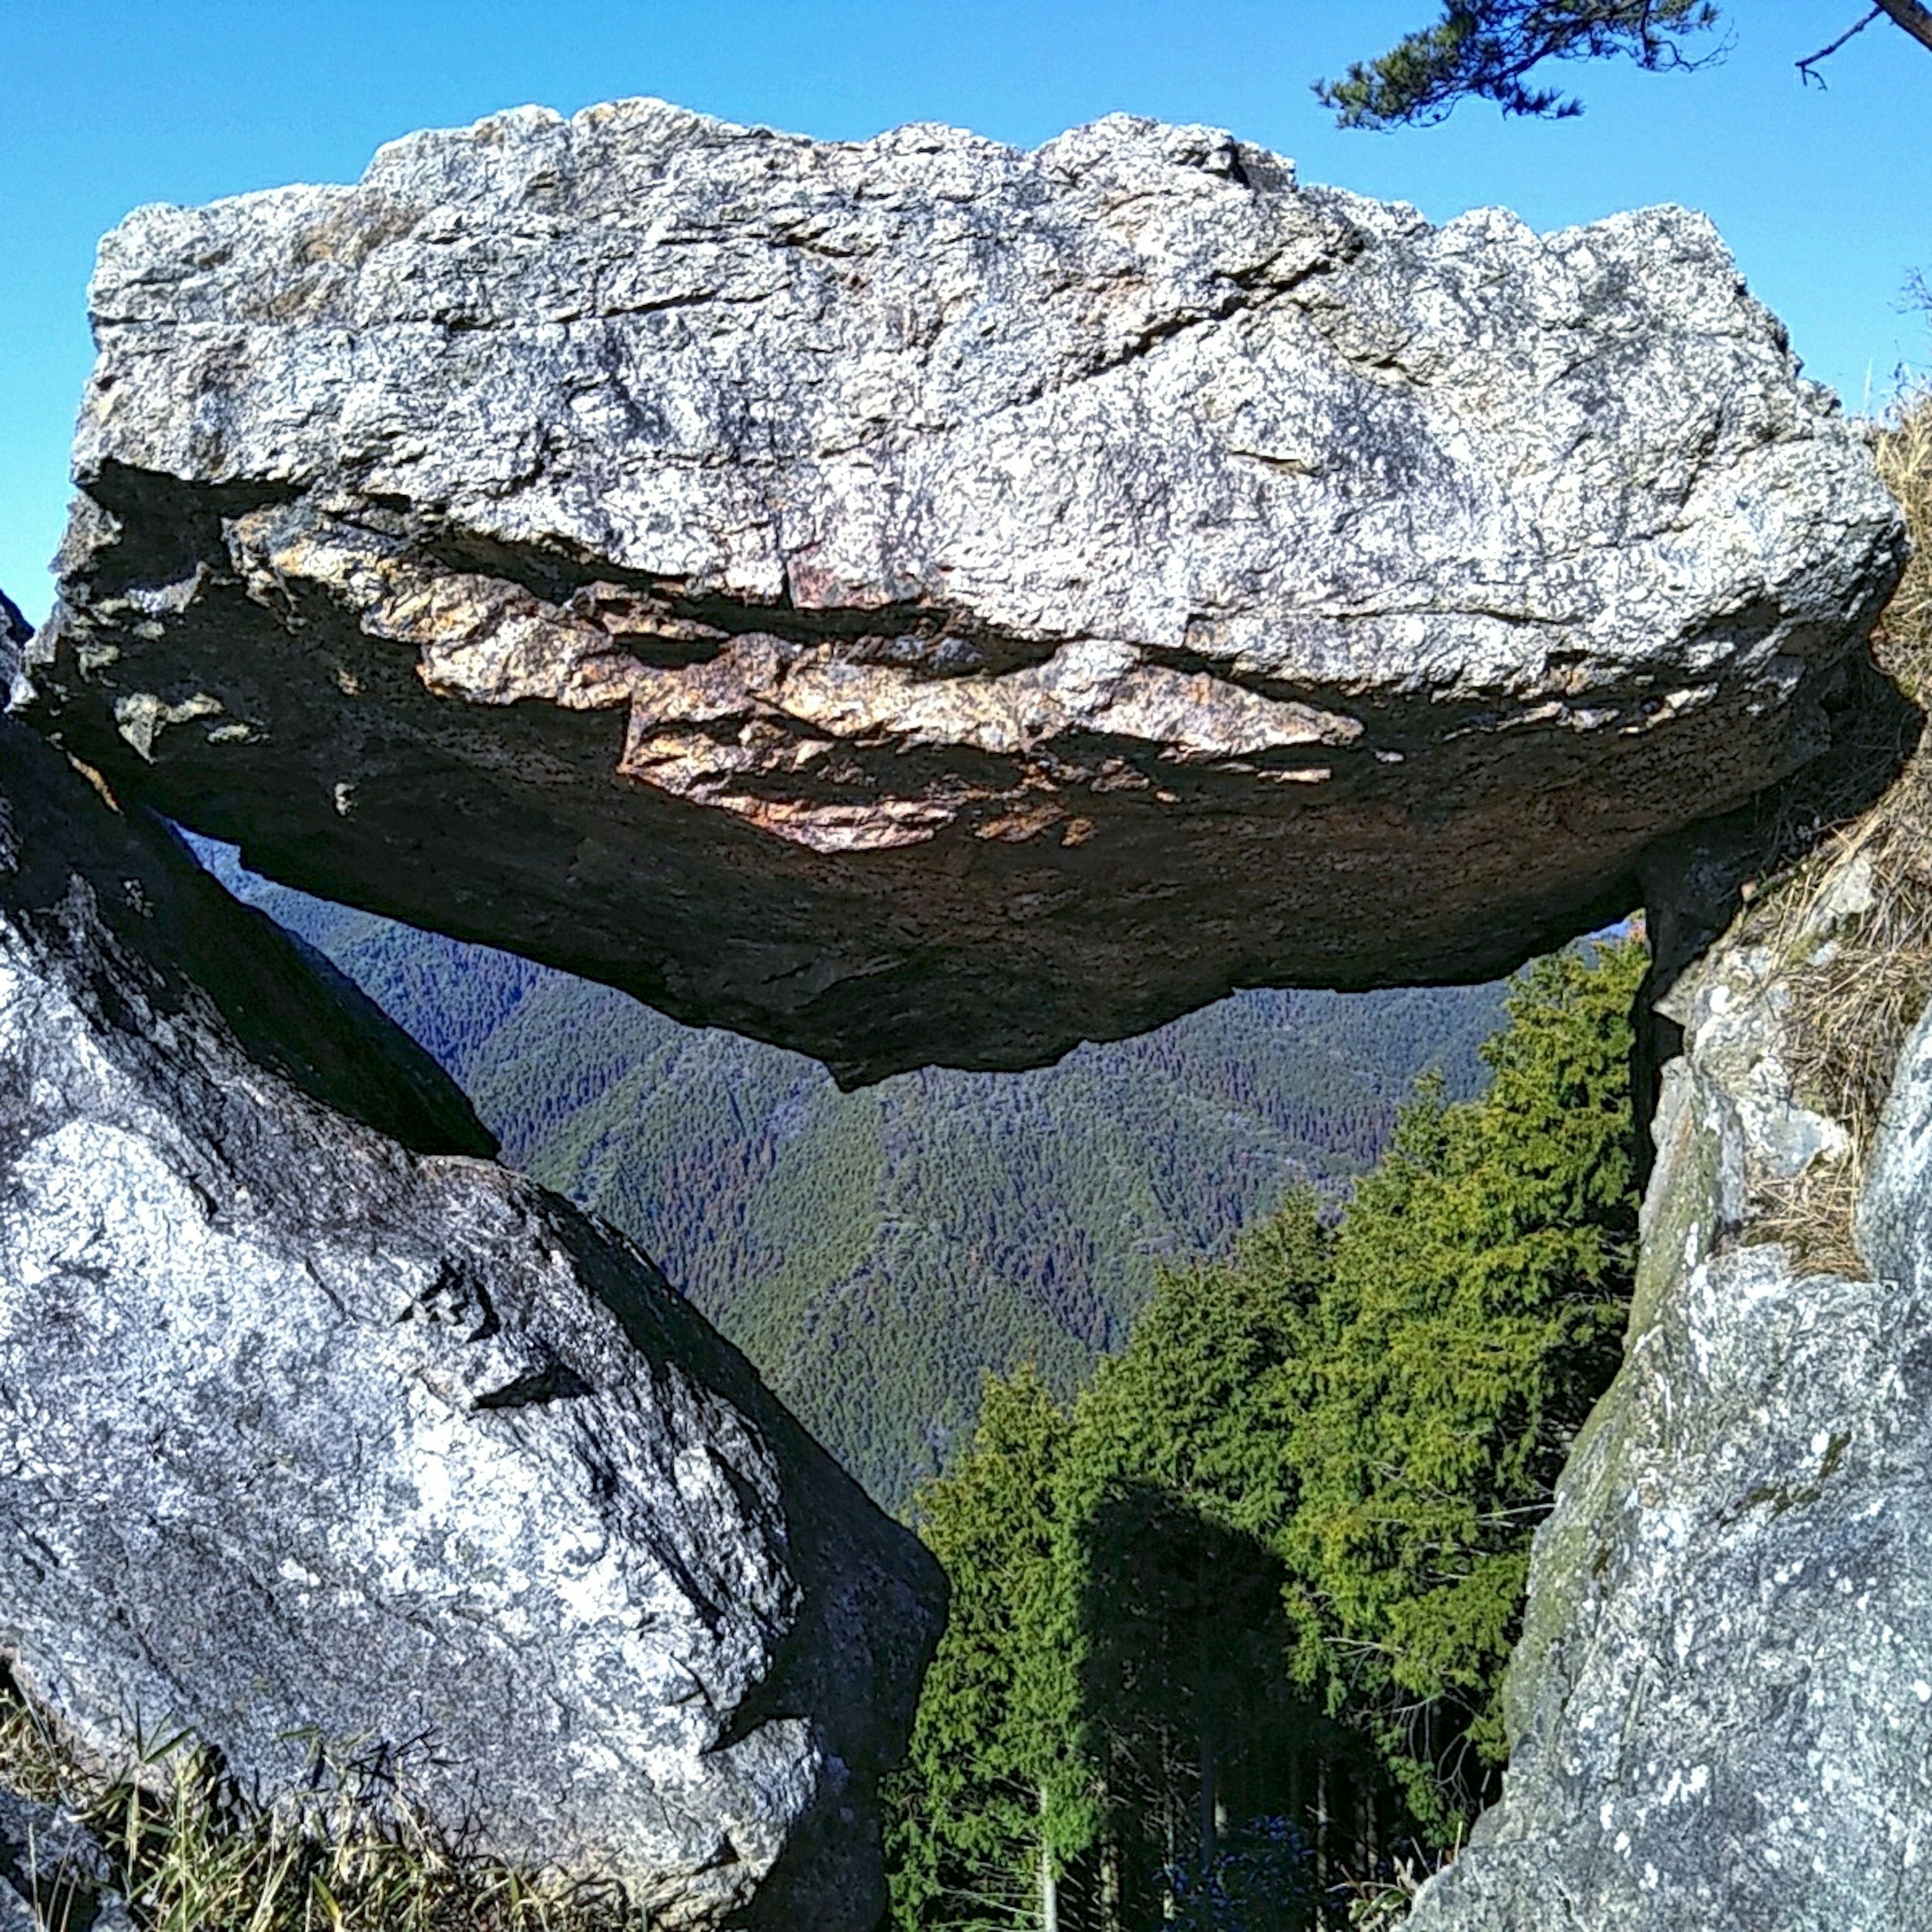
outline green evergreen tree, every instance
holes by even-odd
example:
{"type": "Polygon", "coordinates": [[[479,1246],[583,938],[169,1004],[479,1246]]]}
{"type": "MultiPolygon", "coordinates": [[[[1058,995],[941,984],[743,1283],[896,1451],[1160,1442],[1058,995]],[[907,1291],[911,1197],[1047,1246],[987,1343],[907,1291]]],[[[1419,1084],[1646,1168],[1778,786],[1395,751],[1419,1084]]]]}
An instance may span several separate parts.
{"type": "Polygon", "coordinates": [[[1501,1714],[1501,1676],[1517,1628],[1531,1532],[1546,1510],[1569,1444],[1616,1369],[1634,1262],[1636,1220],[1629,1068],[1631,1006],[1644,962],[1641,944],[1629,941],[1538,962],[1509,1000],[1510,1024],[1485,1049],[1496,1077],[1485,1097],[1454,1108],[1426,1091],[1406,1114],[1390,1154],[1358,1190],[1334,1246],[1333,1276],[1310,1351],[1289,1372],[1298,1418],[1286,1447],[1301,1492],[1283,1551],[1292,1566],[1298,1673],[1371,1728],[1419,1820],[1442,1832],[1474,1808],[1507,1750],[1501,1714]]]}
{"type": "Polygon", "coordinates": [[[953,1586],[950,1622],[926,1682],[906,1764],[887,1786],[887,1845],[895,1926],[961,1932],[1009,1932],[1016,1927],[1055,1928],[1059,1882],[1068,1860],[1090,1844],[1098,1826],[1078,1682],[1077,1636],[1063,1556],[1059,1494],[1071,1423],[1030,1364],[1005,1380],[987,1376],[973,1442],[946,1476],[923,1487],[916,1504],[920,1532],[946,1569],[953,1586]]]}
{"type": "Polygon", "coordinates": [[[1241,1787],[1247,1741],[1283,1716],[1282,1570],[1273,1546],[1294,1508],[1293,1468],[1280,1453],[1286,1436],[1280,1370],[1302,1346],[1310,1312],[1327,1280],[1329,1240],[1313,1191],[1301,1187],[1222,1264],[1160,1274],[1156,1295],[1121,1354],[1102,1363],[1078,1403],[1062,1493],[1066,1556],[1082,1624],[1083,1679],[1094,1747],[1100,1753],[1106,1836],[1102,1891],[1150,1910],[1150,1890],[1179,1867],[1204,1876],[1215,1867],[1231,1791],[1241,1787]]]}
{"type": "Polygon", "coordinates": [[[908,1765],[890,1791],[894,1913],[901,1932],[1058,1927],[1063,1883],[1078,1895],[1078,1922],[1116,1932],[1162,1918],[1284,1932],[1315,1923],[1314,1885],[1379,1857],[1406,1833],[1442,1841],[1482,1798],[1504,1750],[1498,1691],[1520,1612],[1528,1545],[1572,1437],[1616,1368],[1635,1246],[1629,1024],[1643,949],[1628,941],[1540,962],[1514,985],[1508,1026],[1484,1049],[1494,1078],[1482,1100],[1453,1106],[1426,1083],[1403,1114],[1395,1144],[1336,1224],[1312,1192],[1298,1190],[1222,1263],[1163,1274],[1125,1350],[1103,1364],[1069,1416],[1033,1370],[985,1383],[978,1430],[952,1472],[922,1492],[920,1529],[954,1580],[954,1613],[922,1698],[908,1765]],[[1268,1912],[1232,1900],[1264,1870],[1268,1912]]]}
{"type": "Polygon", "coordinates": [[[1279,1452],[1284,1436],[1281,1368],[1306,1348],[1310,1315],[1328,1286],[1333,1236],[1323,1222],[1320,1197],[1305,1185],[1291,1189],[1274,1215],[1242,1237],[1231,1260],[1158,1274],[1156,1294],[1120,1354],[1103,1360],[1076,1404],[1077,1438],[1072,1469],[1088,1492],[1072,1498],[1076,1514],[1100,1485],[1129,1481],[1159,1487],[1226,1527],[1267,1538],[1276,1536],[1294,1508],[1294,1471],[1279,1452]]]}

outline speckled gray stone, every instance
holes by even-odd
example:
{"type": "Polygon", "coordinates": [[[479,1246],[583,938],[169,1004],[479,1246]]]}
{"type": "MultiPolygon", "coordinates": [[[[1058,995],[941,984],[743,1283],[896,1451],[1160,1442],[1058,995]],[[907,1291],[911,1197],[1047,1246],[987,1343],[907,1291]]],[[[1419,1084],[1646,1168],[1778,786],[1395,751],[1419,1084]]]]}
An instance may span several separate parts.
{"type": "Polygon", "coordinates": [[[271,1795],[301,1778],[308,1742],[391,1759],[405,1788],[481,1850],[623,1881],[656,1928],[760,1927],[870,1932],[883,1902],[875,1780],[902,1748],[943,1598],[936,1566],[802,1433],[748,1366],[618,1234],[485,1158],[490,1144],[454,1088],[374,1008],[198,871],[177,838],[16,722],[0,717],[0,1646],[24,1688],[110,1760],[179,1725],[215,1746],[244,1784],[271,1795]]]}
{"type": "Polygon", "coordinates": [[[1798,1273],[1783,1246],[1742,1245],[1746,1175],[1777,1178],[1786,1154],[1778,1018],[1784,976],[1764,949],[1725,945],[1697,972],[1685,1007],[1690,1052],[1669,1070],[1629,1358],[1574,1450],[1534,1548],[1525,1631],[1508,1684],[1514,1750],[1502,1802],[1483,1818],[1460,1858],[1425,1889],[1409,1924],[1419,1932],[1910,1932],[1932,1924],[1932,1016],[1910,1041],[1870,1164],[1858,1228],[1870,1281],[1798,1273]]]}
{"type": "Polygon", "coordinates": [[[26,1798],[0,1786],[0,1932],[134,1932],[124,1900],[114,1891],[111,1864],[98,1838],[69,1810],[26,1798]]]}
{"type": "Polygon", "coordinates": [[[1216,130],[1112,117],[1025,152],[934,126],[829,145],[632,100],[562,118],[530,108],[384,148],[362,182],[136,212],[104,242],[91,296],[100,356],[82,410],[61,612],[34,649],[32,718],[110,774],[290,884],[612,981],[688,1022],[724,1024],[818,1055],[848,1082],[928,1062],[1017,1067],[1165,1020],[1239,985],[1426,983],[1484,977],[1630,906],[1652,845],[1768,788],[1833,745],[1865,632],[1900,567],[1902,526],[1858,434],[1794,359],[1703,217],[1660,208],[1544,236],[1493,208],[1432,229],[1412,208],[1296,182],[1289,162],[1216,130]]]}

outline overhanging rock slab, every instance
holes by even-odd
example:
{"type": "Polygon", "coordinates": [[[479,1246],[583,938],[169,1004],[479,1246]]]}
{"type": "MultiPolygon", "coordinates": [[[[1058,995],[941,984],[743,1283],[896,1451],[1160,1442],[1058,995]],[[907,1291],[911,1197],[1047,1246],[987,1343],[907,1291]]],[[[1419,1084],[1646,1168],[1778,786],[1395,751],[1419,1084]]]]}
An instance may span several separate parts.
{"type": "Polygon", "coordinates": [[[32,719],[98,767],[286,882],[619,984],[686,1021],[722,1024],[818,1055],[849,1082],[926,1062],[1013,1067],[1152,1024],[1241,984],[1435,982],[1489,975],[1625,906],[1653,842],[1735,806],[1826,750],[1904,548],[1900,521],[1854,429],[1797,364],[1702,217],[1658,208],[1544,237],[1496,210],[1432,229],[1412,209],[1295,182],[1289,163],[1216,131],[1113,117],[1024,153],[936,127],[826,145],[633,100],[563,118],[531,108],[385,148],[361,183],[138,212],[104,242],[91,296],[100,356],[83,411],[61,613],[33,649],[32,719]]]}

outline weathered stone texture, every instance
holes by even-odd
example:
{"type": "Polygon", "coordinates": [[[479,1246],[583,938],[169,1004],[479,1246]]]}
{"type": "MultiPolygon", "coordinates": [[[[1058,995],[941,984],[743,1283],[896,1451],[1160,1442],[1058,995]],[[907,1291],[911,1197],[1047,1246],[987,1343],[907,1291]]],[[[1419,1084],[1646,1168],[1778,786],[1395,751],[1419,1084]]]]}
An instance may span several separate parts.
{"type": "Polygon", "coordinates": [[[0,1932],[134,1932],[124,1900],[113,1891],[111,1864],[98,1840],[74,1814],[62,1808],[38,1802],[0,1785],[0,1932]]]}
{"type": "Polygon", "coordinates": [[[32,628],[19,608],[4,592],[0,592],[0,710],[4,710],[11,694],[13,682],[20,671],[23,648],[32,634],[32,628]]]}
{"type": "Polygon", "coordinates": [[[1784,1246],[1746,1244],[1752,1193],[1846,1152],[1844,1130],[1793,1096],[1786,1035],[1790,958],[1821,946],[1870,889],[1854,856],[1778,949],[1729,941],[1690,974],[1670,1003],[1686,1029],[1686,1055],[1667,1068],[1628,1361],[1575,1448],[1534,1550],[1524,1632],[1509,1681],[1514,1750],[1502,1802],[1481,1820],[1462,1857],[1426,1889],[1410,1922],[1416,1932],[1666,1932],[1732,1926],[1760,1932],[1893,1932],[1927,1923],[1925,1870],[1932,1855],[1932,1016],[1909,1043],[1870,1162],[1858,1227],[1872,1280],[1799,1272],[1784,1246]]]}
{"type": "Polygon", "coordinates": [[[483,1158],[490,1145],[454,1088],[370,1006],[200,873],[178,842],[18,724],[0,718],[0,1646],[28,1691],[110,1760],[142,1736],[188,1725],[267,1792],[300,1778],[308,1730],[328,1744],[395,1752],[405,1786],[486,1850],[624,1880],[655,1926],[871,1929],[883,1902],[874,1786],[902,1744],[943,1587],[916,1540],[875,1510],[645,1259],[610,1230],[483,1158]]]}
{"type": "Polygon", "coordinates": [[[1703,218],[1666,208],[1541,238],[1497,210],[1432,229],[1411,209],[1294,182],[1288,163],[1214,130],[1112,118],[1024,153],[933,127],[838,146],[726,125],[646,100],[560,118],[532,109],[385,148],[362,183],[138,212],[104,242],[92,295],[100,356],[82,416],[62,613],[34,650],[33,719],[122,782],[290,883],[612,981],[688,1021],[722,1023],[818,1054],[849,1082],[926,1062],[1015,1066],[1154,1024],[1240,984],[1364,985],[1486,976],[1627,904],[1658,837],[1734,806],[1828,748],[1865,630],[1899,566],[1898,517],[1835,404],[1806,382],[1703,218]]]}

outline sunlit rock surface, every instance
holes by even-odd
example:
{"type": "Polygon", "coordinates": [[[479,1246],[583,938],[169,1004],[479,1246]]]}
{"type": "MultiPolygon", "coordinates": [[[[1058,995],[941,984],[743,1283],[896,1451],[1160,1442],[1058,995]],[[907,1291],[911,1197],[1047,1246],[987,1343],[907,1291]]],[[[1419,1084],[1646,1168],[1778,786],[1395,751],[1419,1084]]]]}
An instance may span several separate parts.
{"type": "Polygon", "coordinates": [[[287,883],[610,981],[686,1021],[722,1024],[820,1056],[848,1082],[928,1062],[1016,1067],[1156,1023],[1242,984],[1433,983],[1488,976],[1631,902],[1646,847],[1767,787],[1830,746],[1846,670],[1899,566],[1900,525],[1856,434],[1797,365],[1704,218],[1663,208],[1544,237],[1493,209],[1432,230],[1411,208],[1295,182],[1290,163],[1215,130],[1112,117],[1024,153],[933,126],[826,145],[634,100],[560,118],[530,108],[384,148],[361,183],[138,212],[104,242],[91,297],[100,354],[82,413],[61,613],[35,648],[34,721],[122,782],[287,883]]]}
{"type": "Polygon", "coordinates": [[[1686,1029],[1686,1053],[1666,1068],[1627,1362],[1575,1447],[1534,1547],[1523,1630],[1508,1685],[1514,1746],[1503,1794],[1454,1864],[1425,1890],[1409,1922],[1414,1932],[1674,1932],[1732,1926],[1757,1932],[1885,1932],[1927,1924],[1925,1874],[1932,1850],[1932,1016],[1906,1045],[1866,1173],[1856,1226],[1868,1280],[1808,1270],[1786,1246],[1750,1240],[1752,1196],[1849,1153],[1845,1130],[1794,1096],[1788,1035],[1792,962],[1834,944],[1832,922],[1870,906],[1869,867],[1855,856],[1773,946],[1728,939],[1680,983],[1669,1004],[1686,1029]]]}
{"type": "Polygon", "coordinates": [[[505,1858],[623,1882],[654,1928],[871,1932],[884,1904],[876,1781],[902,1750],[944,1595],[938,1571],[912,1534],[885,1518],[772,1399],[748,1366],[620,1235],[487,1158],[492,1145],[448,1078],[344,979],[202,873],[175,836],[16,722],[0,717],[0,1655],[52,1718],[111,1765],[187,1726],[264,1797],[302,1784],[312,1744],[386,1767],[451,1834],[505,1858]]]}

